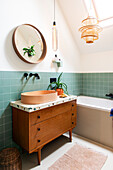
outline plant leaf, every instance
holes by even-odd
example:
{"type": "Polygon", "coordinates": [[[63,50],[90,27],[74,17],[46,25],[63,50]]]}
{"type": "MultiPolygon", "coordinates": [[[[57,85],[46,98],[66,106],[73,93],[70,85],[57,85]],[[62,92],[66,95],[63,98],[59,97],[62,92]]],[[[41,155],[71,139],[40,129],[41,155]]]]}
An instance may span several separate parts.
{"type": "Polygon", "coordinates": [[[58,83],[61,81],[61,77],[63,73],[63,72],[59,75],[58,79],[58,83]]]}
{"type": "Polygon", "coordinates": [[[69,95],[67,89],[67,85],[64,83],[62,83],[64,88],[63,89],[66,94],[69,95]]]}
{"type": "Polygon", "coordinates": [[[28,48],[23,48],[23,50],[28,50],[28,48]]]}
{"type": "Polygon", "coordinates": [[[24,53],[25,56],[26,52],[26,50],[24,53]]]}
{"type": "Polygon", "coordinates": [[[62,88],[62,85],[64,84],[60,83],[59,84],[59,88],[62,88]]]}
{"type": "Polygon", "coordinates": [[[62,82],[63,86],[65,86],[66,91],[67,90],[67,86],[64,82],[63,84],[62,82]]]}
{"type": "Polygon", "coordinates": [[[35,50],[33,49],[34,47],[34,45],[33,46],[32,44],[31,49],[35,50]]]}
{"type": "Polygon", "coordinates": [[[56,82],[51,82],[53,83],[50,83],[47,89],[48,91],[50,87],[52,87],[53,84],[56,84],[56,82]]]}

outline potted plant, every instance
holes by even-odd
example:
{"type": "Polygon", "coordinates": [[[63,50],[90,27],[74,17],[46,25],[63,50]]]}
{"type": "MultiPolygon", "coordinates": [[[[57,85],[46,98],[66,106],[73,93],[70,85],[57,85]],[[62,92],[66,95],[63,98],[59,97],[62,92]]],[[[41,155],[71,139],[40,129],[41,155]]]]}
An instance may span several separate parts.
{"type": "Polygon", "coordinates": [[[67,85],[66,84],[61,82],[61,77],[63,73],[63,71],[59,76],[57,81],[55,82],[50,83],[47,89],[47,90],[51,89],[55,89],[57,91],[58,95],[63,95],[61,94],[66,93],[68,96],[67,85]]]}
{"type": "Polygon", "coordinates": [[[29,48],[23,48],[24,52],[24,55],[27,53],[29,57],[34,56],[36,53],[34,49],[34,45],[33,45],[29,48]]]}

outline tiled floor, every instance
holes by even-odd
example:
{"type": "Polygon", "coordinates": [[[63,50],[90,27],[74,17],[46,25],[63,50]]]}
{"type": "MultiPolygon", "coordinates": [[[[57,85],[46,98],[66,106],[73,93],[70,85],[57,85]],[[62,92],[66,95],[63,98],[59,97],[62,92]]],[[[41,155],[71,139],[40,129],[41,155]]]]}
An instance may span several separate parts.
{"type": "Polygon", "coordinates": [[[62,136],[53,141],[45,146],[42,150],[42,159],[41,164],[39,167],[37,164],[37,155],[38,154],[34,153],[30,155],[26,153],[25,152],[22,156],[22,170],[46,170],[59,158],[74,145],[75,142],[82,145],[93,149],[102,153],[103,153],[108,156],[107,160],[102,169],[103,170],[113,170],[113,149],[108,148],[102,145],[89,140],[82,137],[78,136],[74,134],[73,135],[73,142],[69,142],[69,139],[66,137],[69,135],[65,134],[65,136],[62,136]]]}

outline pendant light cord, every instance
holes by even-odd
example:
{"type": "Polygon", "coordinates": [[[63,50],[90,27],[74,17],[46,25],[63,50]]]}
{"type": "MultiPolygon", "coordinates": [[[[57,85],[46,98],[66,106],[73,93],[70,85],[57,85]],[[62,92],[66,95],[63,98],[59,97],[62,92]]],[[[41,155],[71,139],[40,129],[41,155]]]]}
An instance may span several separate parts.
{"type": "Polygon", "coordinates": [[[91,12],[92,4],[91,5],[92,1],[93,0],[89,0],[90,3],[89,8],[88,14],[90,17],[91,12]]]}
{"type": "Polygon", "coordinates": [[[55,0],[54,1],[54,22],[55,20],[55,0]]]}
{"type": "Polygon", "coordinates": [[[91,0],[90,1],[90,11],[91,9],[91,0]]]}

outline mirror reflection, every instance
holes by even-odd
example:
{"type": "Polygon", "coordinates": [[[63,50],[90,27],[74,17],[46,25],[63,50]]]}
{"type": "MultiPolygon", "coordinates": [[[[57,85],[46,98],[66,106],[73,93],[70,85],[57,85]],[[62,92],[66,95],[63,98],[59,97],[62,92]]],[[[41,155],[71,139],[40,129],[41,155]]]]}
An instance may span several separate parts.
{"type": "Polygon", "coordinates": [[[13,46],[15,50],[15,51],[20,58],[24,61],[30,63],[37,63],[41,62],[44,58],[46,54],[46,43],[44,38],[40,31],[35,27],[31,25],[27,24],[25,24],[18,26],[15,30],[13,36],[13,46]]]}

